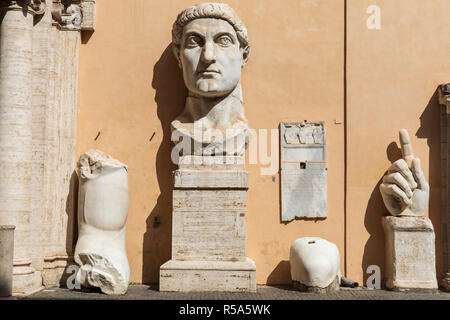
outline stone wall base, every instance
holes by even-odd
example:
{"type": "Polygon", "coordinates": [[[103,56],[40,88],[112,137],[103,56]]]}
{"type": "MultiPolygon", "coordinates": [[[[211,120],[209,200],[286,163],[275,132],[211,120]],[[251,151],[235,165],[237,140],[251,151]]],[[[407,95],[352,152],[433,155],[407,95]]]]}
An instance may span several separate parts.
{"type": "Polygon", "coordinates": [[[13,296],[22,296],[29,295],[44,289],[42,282],[42,275],[40,271],[36,271],[29,274],[23,274],[13,275],[13,296]]]}
{"type": "Polygon", "coordinates": [[[160,291],[174,291],[178,292],[199,291],[217,291],[240,292],[256,292],[256,264],[247,257],[245,261],[183,261],[171,260],[162,265],[160,269],[160,291]]]}
{"type": "Polygon", "coordinates": [[[340,290],[340,282],[339,277],[336,277],[334,281],[328,286],[324,288],[312,286],[308,286],[303,284],[299,281],[293,280],[293,286],[296,290],[304,292],[307,292],[321,294],[336,292],[340,290]]]}
{"type": "Polygon", "coordinates": [[[44,257],[44,266],[42,274],[42,278],[43,284],[46,288],[53,287],[65,287],[66,285],[67,278],[74,274],[70,272],[70,274],[66,272],[67,267],[71,265],[75,265],[75,263],[72,256],[69,256],[65,254],[59,254],[61,255],[48,256],[44,257]]]}

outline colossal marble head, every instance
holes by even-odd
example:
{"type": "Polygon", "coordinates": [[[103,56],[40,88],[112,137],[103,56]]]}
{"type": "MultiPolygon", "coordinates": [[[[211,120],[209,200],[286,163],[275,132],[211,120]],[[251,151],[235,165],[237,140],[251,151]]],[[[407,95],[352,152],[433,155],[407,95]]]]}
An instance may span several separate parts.
{"type": "Polygon", "coordinates": [[[229,94],[240,84],[241,70],[248,58],[250,50],[246,27],[231,7],[223,3],[203,3],[185,9],[178,16],[173,26],[172,33],[172,45],[174,53],[180,67],[183,71],[183,77],[190,96],[199,97],[208,97],[212,98],[225,96],[229,94]]]}
{"type": "Polygon", "coordinates": [[[183,72],[184,82],[188,90],[184,111],[171,123],[172,129],[172,140],[177,146],[174,150],[182,149],[182,156],[193,155],[209,156],[214,155],[243,155],[248,144],[249,126],[242,104],[241,77],[241,70],[247,61],[250,50],[246,27],[231,7],[222,3],[203,3],[187,8],[181,12],[173,25],[172,34],[172,48],[179,65],[183,72]],[[178,142],[182,137],[182,143],[178,142]]]}

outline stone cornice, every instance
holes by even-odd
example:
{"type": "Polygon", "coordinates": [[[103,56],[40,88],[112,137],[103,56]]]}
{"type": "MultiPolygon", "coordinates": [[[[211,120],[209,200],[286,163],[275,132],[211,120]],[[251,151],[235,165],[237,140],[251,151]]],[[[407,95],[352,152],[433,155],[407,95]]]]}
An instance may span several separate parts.
{"type": "Polygon", "coordinates": [[[30,14],[35,15],[39,15],[44,13],[46,8],[46,5],[45,0],[0,0],[0,9],[3,10],[18,10],[22,11],[27,10],[30,14]]]}
{"type": "Polygon", "coordinates": [[[61,30],[70,31],[94,30],[95,26],[95,0],[53,0],[52,6],[51,11],[52,9],[53,24],[61,30]]]}

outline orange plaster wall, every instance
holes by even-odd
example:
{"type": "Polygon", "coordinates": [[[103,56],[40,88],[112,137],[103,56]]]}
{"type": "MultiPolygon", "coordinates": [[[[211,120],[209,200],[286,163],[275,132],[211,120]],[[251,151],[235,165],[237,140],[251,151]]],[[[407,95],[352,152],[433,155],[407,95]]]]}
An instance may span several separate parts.
{"type": "Polygon", "coordinates": [[[438,85],[450,81],[450,61],[448,54],[450,47],[450,22],[448,18],[450,3],[444,0],[423,1],[399,0],[348,0],[347,9],[347,85],[347,145],[348,149],[347,168],[347,250],[348,254],[347,269],[349,276],[359,281],[368,277],[365,273],[369,265],[379,265],[384,277],[384,235],[381,225],[381,215],[387,215],[378,188],[380,182],[390,163],[400,158],[398,131],[402,128],[408,129],[416,157],[421,159],[422,167],[431,187],[428,215],[434,225],[436,236],[436,262],[439,280],[442,276],[442,230],[440,208],[440,120],[436,89],[438,85]],[[366,20],[369,16],[366,12],[367,6],[377,4],[381,9],[381,30],[367,30],[366,20]]]}
{"type": "MultiPolygon", "coordinates": [[[[84,35],[80,56],[78,139],[78,156],[91,148],[98,148],[129,165],[130,202],[127,230],[127,251],[131,269],[131,282],[157,283],[160,265],[171,258],[171,171],[175,169],[170,160],[170,123],[182,110],[186,93],[180,72],[169,48],[172,24],[180,10],[198,1],[122,0],[97,0],[96,31],[91,35],[84,35]],[[154,227],[155,216],[161,223],[154,227]]],[[[279,175],[265,176],[260,174],[260,165],[245,165],[250,174],[250,187],[248,193],[247,236],[247,255],[257,263],[257,283],[281,284],[290,282],[289,263],[289,248],[295,239],[306,236],[319,236],[337,244],[341,253],[341,264],[344,271],[344,56],[344,1],[330,0],[288,0],[280,1],[260,0],[226,1],[235,9],[247,26],[251,45],[250,60],[243,73],[244,104],[250,125],[256,129],[277,129],[280,121],[325,121],[327,137],[328,187],[328,219],[318,221],[296,220],[287,224],[280,223],[279,175]]]]}
{"type": "MultiPolygon", "coordinates": [[[[439,279],[442,274],[442,234],[440,208],[440,158],[439,113],[435,92],[437,85],[450,79],[449,41],[450,22],[445,18],[450,6],[447,1],[370,0],[347,0],[347,219],[344,211],[344,1],[252,1],[227,1],[238,13],[248,28],[252,50],[249,63],[244,69],[243,84],[246,113],[252,128],[276,129],[280,121],[325,120],[327,133],[328,188],[328,219],[319,221],[297,220],[287,224],[280,223],[279,194],[279,176],[264,176],[260,174],[261,165],[247,165],[250,175],[250,188],[248,194],[247,255],[256,261],[258,283],[288,283],[290,279],[288,262],[290,244],[297,238],[305,236],[319,236],[337,244],[341,253],[343,274],[361,283],[367,279],[365,271],[370,264],[379,265],[384,275],[384,238],[380,222],[381,216],[387,214],[377,187],[390,162],[399,158],[398,129],[409,129],[415,153],[422,161],[422,165],[431,187],[429,214],[436,231],[436,261],[439,279]],[[380,5],[382,17],[381,30],[367,30],[365,9],[372,4],[380,5]]],[[[179,10],[197,2],[185,1],[128,0],[125,6],[121,0],[97,0],[97,29],[91,36],[84,35],[81,49],[78,134],[78,155],[90,148],[99,148],[129,165],[130,205],[127,228],[127,248],[131,269],[131,282],[157,283],[159,266],[170,258],[171,232],[171,171],[176,168],[170,162],[171,142],[169,124],[182,110],[185,94],[181,74],[169,49],[171,26],[179,10]],[[156,227],[153,222],[156,215],[162,223],[156,227]]]]}

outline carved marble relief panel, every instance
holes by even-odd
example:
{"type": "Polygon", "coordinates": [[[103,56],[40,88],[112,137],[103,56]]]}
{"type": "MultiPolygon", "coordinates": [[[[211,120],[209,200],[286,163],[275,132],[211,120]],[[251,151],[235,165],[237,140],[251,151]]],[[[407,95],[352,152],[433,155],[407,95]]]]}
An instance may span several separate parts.
{"type": "Polygon", "coordinates": [[[282,122],[280,126],[281,168],[280,172],[281,180],[281,199],[282,221],[290,221],[296,218],[326,218],[327,214],[326,147],[325,131],[324,122],[282,122]]]}

